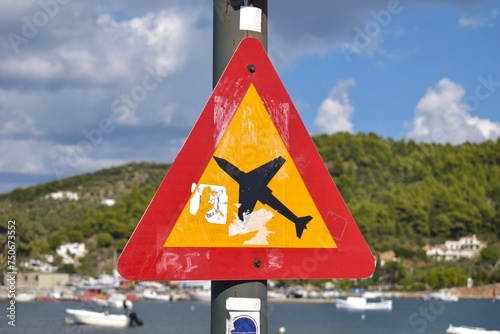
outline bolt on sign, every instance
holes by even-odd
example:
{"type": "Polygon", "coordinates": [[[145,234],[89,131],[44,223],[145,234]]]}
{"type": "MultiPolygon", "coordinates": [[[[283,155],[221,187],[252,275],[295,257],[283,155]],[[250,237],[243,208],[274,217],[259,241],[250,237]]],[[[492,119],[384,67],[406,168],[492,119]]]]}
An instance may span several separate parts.
{"type": "Polygon", "coordinates": [[[188,137],[119,258],[118,269],[123,277],[134,280],[202,280],[302,279],[325,278],[361,278],[370,276],[374,269],[374,258],[331,177],[260,41],[247,37],[240,43],[188,137]]]}

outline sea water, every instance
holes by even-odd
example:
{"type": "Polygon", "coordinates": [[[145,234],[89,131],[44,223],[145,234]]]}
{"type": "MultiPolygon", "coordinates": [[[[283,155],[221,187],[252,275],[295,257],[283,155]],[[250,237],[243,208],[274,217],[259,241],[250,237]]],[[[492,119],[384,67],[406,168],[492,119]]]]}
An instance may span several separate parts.
{"type": "MultiPolygon", "coordinates": [[[[318,303],[269,301],[267,308],[268,334],[278,334],[280,327],[284,328],[286,334],[344,333],[394,334],[422,333],[443,334],[449,325],[481,327],[492,330],[500,330],[500,303],[489,300],[462,300],[458,302],[448,303],[440,301],[426,301],[415,299],[400,298],[394,299],[392,311],[350,311],[336,308],[333,302],[318,303]]],[[[9,325],[9,303],[3,300],[0,304],[0,333],[46,334],[113,333],[149,333],[210,334],[210,304],[187,302],[165,302],[135,301],[134,310],[144,322],[143,326],[136,326],[129,328],[104,328],[81,325],[65,325],[65,309],[70,308],[85,308],[90,309],[94,307],[91,303],[73,302],[38,302],[16,303],[15,316],[15,326],[9,325]]]]}

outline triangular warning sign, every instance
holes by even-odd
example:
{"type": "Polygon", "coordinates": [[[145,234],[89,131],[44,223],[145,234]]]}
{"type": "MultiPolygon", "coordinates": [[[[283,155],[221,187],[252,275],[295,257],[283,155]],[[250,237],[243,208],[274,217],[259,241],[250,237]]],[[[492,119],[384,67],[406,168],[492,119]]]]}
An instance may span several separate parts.
{"type": "Polygon", "coordinates": [[[135,280],[219,280],[353,278],[369,277],[374,269],[374,258],[343,200],[289,97],[260,42],[252,37],[241,42],[186,141],[119,258],[118,269],[123,277],[135,280]]]}

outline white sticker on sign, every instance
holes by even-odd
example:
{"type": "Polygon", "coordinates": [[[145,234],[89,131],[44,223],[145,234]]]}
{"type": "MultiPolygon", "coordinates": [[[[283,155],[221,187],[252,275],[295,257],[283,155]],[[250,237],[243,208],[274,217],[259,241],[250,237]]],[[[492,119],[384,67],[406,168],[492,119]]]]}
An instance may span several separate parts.
{"type": "Polygon", "coordinates": [[[261,32],[262,20],[262,12],[261,8],[248,6],[249,7],[244,6],[240,8],[240,30],[248,30],[252,31],[261,32]]]}
{"type": "Polygon", "coordinates": [[[227,216],[227,208],[228,196],[225,187],[214,185],[200,184],[197,188],[195,183],[193,183],[191,189],[193,195],[190,201],[190,213],[193,215],[197,215],[201,205],[205,203],[205,211],[203,213],[208,223],[219,224],[226,224],[227,216]]]}

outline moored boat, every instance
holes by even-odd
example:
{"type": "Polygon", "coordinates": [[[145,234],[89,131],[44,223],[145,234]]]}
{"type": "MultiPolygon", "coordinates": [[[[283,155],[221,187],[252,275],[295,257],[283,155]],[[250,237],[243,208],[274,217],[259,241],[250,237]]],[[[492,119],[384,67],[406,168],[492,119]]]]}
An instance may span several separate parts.
{"type": "Polygon", "coordinates": [[[108,297],[107,298],[103,298],[97,297],[93,299],[93,302],[100,306],[107,308],[122,309],[126,308],[125,307],[125,303],[127,303],[127,308],[132,308],[133,306],[132,302],[130,300],[129,301],[125,295],[116,293],[118,294],[112,294],[108,297]]]}
{"type": "Polygon", "coordinates": [[[109,327],[127,327],[130,323],[130,319],[128,315],[122,314],[114,314],[106,312],[99,312],[86,310],[76,309],[66,309],[66,313],[69,315],[66,319],[66,323],[73,323],[90,325],[94,326],[109,327]]]}
{"type": "Polygon", "coordinates": [[[452,293],[451,291],[442,289],[440,290],[432,293],[428,295],[428,298],[431,299],[436,299],[441,300],[447,302],[457,302],[459,299],[458,295],[452,293]]]}
{"type": "Polygon", "coordinates": [[[163,301],[167,302],[172,300],[172,296],[168,294],[159,293],[154,290],[146,289],[145,291],[144,289],[143,295],[144,299],[148,300],[163,301]]]}
{"type": "Polygon", "coordinates": [[[446,331],[447,334],[500,334],[500,331],[494,330],[488,330],[483,328],[477,327],[461,326],[455,327],[451,323],[446,331]]]}
{"type": "Polygon", "coordinates": [[[196,290],[194,291],[190,291],[189,294],[190,298],[192,301],[203,302],[208,302],[208,304],[211,300],[211,291],[209,290],[196,290]]]}
{"type": "Polygon", "coordinates": [[[392,300],[387,300],[368,302],[366,298],[360,297],[348,297],[346,300],[342,299],[335,300],[336,308],[340,309],[361,310],[392,310],[392,300]]]}
{"type": "Polygon", "coordinates": [[[28,302],[35,301],[36,299],[36,295],[31,293],[21,293],[15,296],[15,300],[18,302],[28,302]]]}

